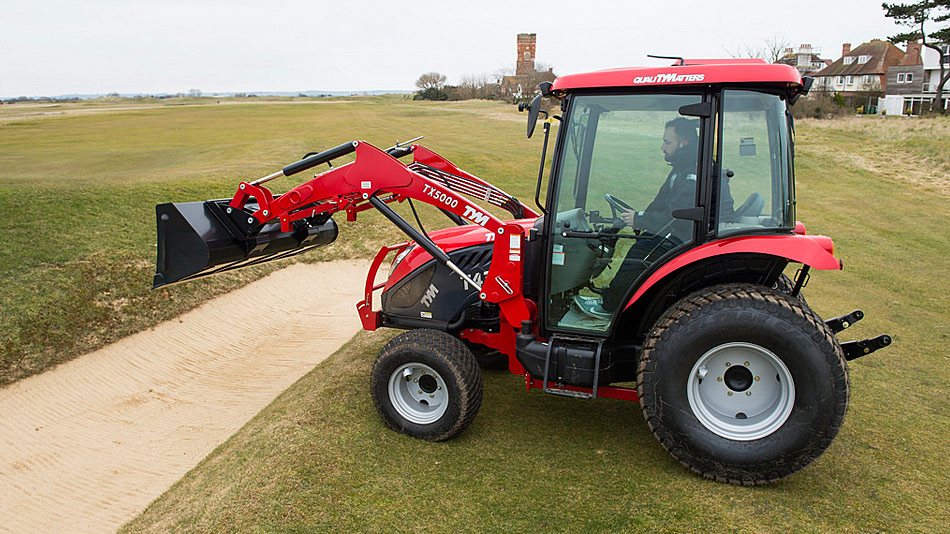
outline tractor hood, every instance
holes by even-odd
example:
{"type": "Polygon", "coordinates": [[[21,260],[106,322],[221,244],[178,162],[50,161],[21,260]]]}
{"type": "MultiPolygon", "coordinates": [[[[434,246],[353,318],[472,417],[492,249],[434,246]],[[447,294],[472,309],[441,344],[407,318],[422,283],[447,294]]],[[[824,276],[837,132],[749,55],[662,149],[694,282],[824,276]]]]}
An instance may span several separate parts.
{"type": "MultiPolygon", "coordinates": [[[[482,226],[472,224],[444,229],[428,233],[434,243],[447,253],[471,246],[493,242],[495,237],[493,233],[482,226]]],[[[407,275],[433,259],[431,255],[413,243],[395,258],[389,278],[384,286],[387,291],[407,275]]],[[[527,232],[534,224],[537,218],[510,220],[505,223],[519,225],[527,232]]]]}

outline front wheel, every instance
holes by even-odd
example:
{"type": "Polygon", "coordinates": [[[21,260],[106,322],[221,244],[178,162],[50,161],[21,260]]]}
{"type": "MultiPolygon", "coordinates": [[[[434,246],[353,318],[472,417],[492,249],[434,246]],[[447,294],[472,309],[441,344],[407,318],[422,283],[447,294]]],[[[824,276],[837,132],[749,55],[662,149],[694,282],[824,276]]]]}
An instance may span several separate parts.
{"type": "Polygon", "coordinates": [[[776,290],[754,285],[734,284],[709,287],[681,299],[663,314],[651,330],[640,361],[638,383],[642,411],[654,435],[676,459],[693,471],[714,480],[746,485],[765,484],[788,476],[807,466],[827,448],[843,422],[849,397],[848,370],[839,344],[820,318],[801,302],[776,290]]]}
{"type": "Polygon", "coordinates": [[[381,351],[372,369],[370,386],[375,407],[387,425],[394,430],[423,440],[438,441],[450,439],[464,430],[472,421],[479,410],[482,398],[482,381],[479,366],[471,351],[458,339],[446,333],[433,330],[421,329],[406,332],[392,339],[381,351]]]}

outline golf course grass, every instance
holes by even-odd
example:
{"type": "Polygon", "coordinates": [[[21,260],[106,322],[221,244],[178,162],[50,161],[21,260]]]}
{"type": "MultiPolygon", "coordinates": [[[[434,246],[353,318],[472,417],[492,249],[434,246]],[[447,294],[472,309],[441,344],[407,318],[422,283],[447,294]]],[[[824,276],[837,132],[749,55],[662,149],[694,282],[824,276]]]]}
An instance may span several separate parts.
{"type": "MultiPolygon", "coordinates": [[[[362,333],[289,389],[123,529],[128,532],[945,532],[950,519],[945,495],[950,483],[944,459],[950,455],[950,411],[947,344],[950,333],[950,205],[950,118],[902,119],[891,117],[798,122],[796,144],[797,215],[811,233],[833,236],[844,271],[814,271],[805,292],[810,305],[825,319],[860,308],[867,318],[839,336],[846,340],[891,333],[893,346],[850,364],[851,402],[844,426],[827,452],[806,470],[769,487],[742,488],[710,482],[686,472],[652,437],[635,403],[603,399],[580,401],[524,391],[523,378],[497,371],[484,372],[485,395],[480,414],[462,436],[445,443],[422,442],[389,431],[375,413],[367,386],[374,355],[394,332],[362,333]]],[[[360,138],[382,147],[425,133],[422,143],[522,199],[533,198],[541,141],[524,139],[524,118],[510,106],[489,102],[423,103],[392,96],[355,99],[241,103],[199,99],[177,103],[133,102],[116,111],[117,103],[72,104],[53,116],[0,108],[0,306],[0,384],[12,382],[177,314],[279,267],[266,266],[154,291],[154,203],[230,197],[237,181],[264,176],[308,152],[360,138]]],[[[341,238],[302,261],[371,256],[379,245],[405,239],[377,214],[368,213],[355,223],[341,222],[341,238]]],[[[422,219],[430,230],[445,220],[429,208],[422,219]]],[[[283,177],[272,189],[279,192],[299,182],[283,177]]]]}

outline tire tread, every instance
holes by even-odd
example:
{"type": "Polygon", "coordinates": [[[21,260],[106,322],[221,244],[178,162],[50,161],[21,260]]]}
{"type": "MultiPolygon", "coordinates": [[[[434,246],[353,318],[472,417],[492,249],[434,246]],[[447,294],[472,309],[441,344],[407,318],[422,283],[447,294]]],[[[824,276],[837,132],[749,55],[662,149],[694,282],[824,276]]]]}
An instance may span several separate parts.
{"type": "Polygon", "coordinates": [[[379,353],[371,374],[370,388],[373,393],[373,403],[385,422],[392,430],[429,441],[444,441],[456,436],[471,424],[480,409],[483,393],[481,371],[474,355],[460,340],[444,332],[430,329],[418,329],[405,332],[390,340],[379,353]],[[458,399],[451,399],[450,402],[458,402],[459,416],[449,425],[434,423],[429,432],[413,432],[398,420],[393,420],[383,403],[388,401],[387,395],[379,394],[380,388],[384,391],[388,388],[389,374],[381,371],[392,358],[401,358],[406,351],[413,353],[436,353],[451,372],[461,392],[458,399]]]}
{"type": "Polygon", "coordinates": [[[799,471],[820,456],[830,444],[843,423],[848,403],[850,383],[843,352],[834,334],[817,314],[801,300],[791,297],[779,290],[751,284],[724,284],[709,287],[682,298],[663,313],[648,333],[638,366],[638,390],[642,412],[649,428],[667,451],[684,466],[703,477],[726,483],[750,486],[772,483],[799,471]],[[688,322],[692,314],[710,306],[739,307],[743,301],[758,309],[777,308],[781,314],[803,323],[814,333],[813,338],[821,348],[826,361],[835,371],[843,374],[845,394],[838,397],[832,422],[815,446],[796,458],[784,468],[744,469],[722,466],[710,469],[706,462],[700,462],[681,446],[661,423],[656,407],[647,401],[653,394],[646,390],[644,378],[653,373],[657,365],[657,345],[661,344],[667,331],[676,324],[688,322]]]}

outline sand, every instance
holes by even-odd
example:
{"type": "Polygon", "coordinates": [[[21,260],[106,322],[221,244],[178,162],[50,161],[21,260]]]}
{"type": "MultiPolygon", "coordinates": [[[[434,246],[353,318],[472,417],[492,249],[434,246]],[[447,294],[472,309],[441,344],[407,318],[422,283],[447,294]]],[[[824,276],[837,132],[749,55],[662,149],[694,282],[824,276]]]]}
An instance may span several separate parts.
{"type": "Polygon", "coordinates": [[[136,515],[288,387],[351,338],[361,328],[354,304],[361,299],[368,263],[347,261],[312,265],[294,264],[239,290],[220,297],[180,317],[0,390],[0,532],[113,532],[136,515]]]}

